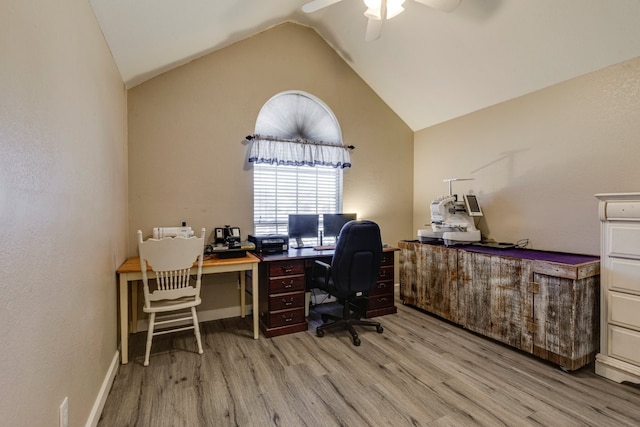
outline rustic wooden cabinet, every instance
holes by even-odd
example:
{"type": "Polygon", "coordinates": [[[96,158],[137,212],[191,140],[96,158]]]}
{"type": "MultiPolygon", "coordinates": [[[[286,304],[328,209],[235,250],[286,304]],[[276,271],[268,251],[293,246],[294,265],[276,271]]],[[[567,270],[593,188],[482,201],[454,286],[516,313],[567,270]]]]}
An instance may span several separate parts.
{"type": "Polygon", "coordinates": [[[555,363],[568,370],[574,370],[594,360],[599,340],[598,316],[599,308],[599,260],[595,257],[564,254],[571,259],[561,263],[563,255],[539,251],[518,250],[509,252],[471,247],[451,247],[403,241],[398,243],[400,250],[400,297],[403,303],[415,306],[476,332],[555,363]],[[553,261],[545,260],[551,256],[553,261]]]}
{"type": "Polygon", "coordinates": [[[457,323],[458,318],[457,255],[457,251],[441,246],[422,245],[416,242],[404,242],[399,242],[400,254],[400,298],[403,303],[415,306],[457,323]]]}
{"type": "Polygon", "coordinates": [[[602,274],[601,303],[602,308],[601,319],[601,339],[600,352],[597,356],[595,370],[597,374],[618,382],[629,381],[640,385],[640,193],[627,193],[623,194],[600,194],[595,196],[600,200],[599,209],[601,224],[601,252],[602,274]]]}
{"type": "Polygon", "coordinates": [[[523,265],[522,260],[502,257],[486,254],[469,252],[452,249],[458,261],[459,280],[457,284],[459,297],[458,302],[458,323],[475,332],[501,341],[513,346],[520,348],[523,337],[523,300],[526,296],[528,280],[522,276],[526,274],[527,265],[523,265]]]}

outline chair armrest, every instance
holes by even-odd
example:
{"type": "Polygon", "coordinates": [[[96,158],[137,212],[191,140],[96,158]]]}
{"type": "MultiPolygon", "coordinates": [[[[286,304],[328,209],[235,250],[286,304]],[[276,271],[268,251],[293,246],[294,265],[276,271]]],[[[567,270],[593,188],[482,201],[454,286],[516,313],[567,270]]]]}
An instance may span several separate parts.
{"type": "Polygon", "coordinates": [[[332,267],[328,264],[324,262],[319,260],[315,260],[315,265],[319,266],[327,270],[330,270],[331,268],[332,267]]]}
{"type": "Polygon", "coordinates": [[[320,275],[318,274],[324,272],[324,282],[328,284],[331,274],[331,265],[319,260],[315,260],[313,269],[312,276],[314,279],[320,275]]]}

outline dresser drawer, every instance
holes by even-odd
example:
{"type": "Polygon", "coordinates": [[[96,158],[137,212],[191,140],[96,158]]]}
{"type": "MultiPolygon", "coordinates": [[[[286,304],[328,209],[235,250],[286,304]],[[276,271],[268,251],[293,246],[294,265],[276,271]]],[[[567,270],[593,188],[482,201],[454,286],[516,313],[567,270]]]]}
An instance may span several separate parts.
{"type": "Polygon", "coordinates": [[[303,307],[294,309],[277,311],[268,313],[267,318],[268,326],[272,328],[302,323],[306,322],[305,321],[305,311],[303,307]]]}
{"type": "Polygon", "coordinates": [[[297,276],[269,278],[269,295],[276,293],[288,292],[301,291],[305,290],[305,275],[299,275],[297,276]]]}
{"type": "Polygon", "coordinates": [[[609,241],[608,256],[630,258],[640,259],[640,237],[640,224],[611,224],[609,231],[609,241]]]}
{"type": "Polygon", "coordinates": [[[640,332],[612,325],[609,325],[608,334],[609,332],[609,345],[608,352],[610,356],[623,360],[636,365],[640,365],[640,332]]]}
{"type": "Polygon", "coordinates": [[[269,311],[274,311],[304,307],[305,297],[305,292],[293,292],[289,293],[283,293],[269,296],[269,311]]]}
{"type": "Polygon", "coordinates": [[[609,302],[608,312],[609,322],[613,323],[620,326],[624,326],[640,330],[640,296],[629,295],[616,292],[608,292],[609,302]]]}
{"type": "Polygon", "coordinates": [[[274,277],[292,275],[304,274],[304,260],[299,259],[297,260],[289,260],[273,262],[269,263],[269,277],[274,277]]]}
{"type": "Polygon", "coordinates": [[[611,290],[617,290],[640,294],[640,261],[634,260],[610,258],[608,261],[609,263],[609,267],[608,288],[611,290]]]}

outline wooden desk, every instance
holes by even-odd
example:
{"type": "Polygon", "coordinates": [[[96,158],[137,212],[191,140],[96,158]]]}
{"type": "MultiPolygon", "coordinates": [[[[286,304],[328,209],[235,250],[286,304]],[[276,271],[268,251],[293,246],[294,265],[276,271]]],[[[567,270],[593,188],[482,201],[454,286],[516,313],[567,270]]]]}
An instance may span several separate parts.
{"type": "MultiPolygon", "coordinates": [[[[261,261],[259,268],[259,282],[260,290],[259,309],[254,308],[254,313],[259,312],[260,322],[264,336],[269,337],[308,330],[305,314],[305,291],[310,288],[311,275],[315,259],[330,263],[334,253],[334,249],[324,250],[315,250],[311,248],[303,249],[291,249],[284,253],[272,254],[259,254],[261,261]]],[[[386,246],[383,250],[383,257],[376,288],[367,297],[359,302],[366,318],[396,313],[397,309],[394,304],[394,254],[400,248],[386,246]]]]}
{"type": "MultiPolygon", "coordinates": [[[[245,276],[242,272],[251,270],[252,284],[253,326],[254,340],[259,338],[259,322],[257,313],[258,301],[258,264],[260,260],[251,253],[247,253],[245,257],[221,259],[216,255],[206,255],[203,263],[202,274],[209,274],[231,272],[239,272],[240,282],[240,294],[241,316],[246,317],[245,292],[245,276]]],[[[139,257],[128,258],[117,271],[119,278],[120,320],[121,364],[128,364],[129,308],[129,301],[128,284],[132,283],[131,302],[132,331],[137,332],[137,281],[142,279],[139,257]]]]}

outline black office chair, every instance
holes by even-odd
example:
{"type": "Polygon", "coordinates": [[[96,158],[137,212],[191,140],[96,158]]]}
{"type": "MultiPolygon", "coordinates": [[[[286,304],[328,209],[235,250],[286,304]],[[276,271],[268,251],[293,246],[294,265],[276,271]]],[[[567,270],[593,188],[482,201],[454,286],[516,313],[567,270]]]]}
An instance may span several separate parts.
{"type": "Polygon", "coordinates": [[[379,322],[360,320],[361,307],[356,304],[356,300],[365,297],[376,285],[382,258],[382,246],[379,226],[371,221],[349,221],[342,229],[339,236],[331,265],[316,260],[313,278],[313,286],[319,288],[336,297],[339,303],[343,305],[343,317],[322,314],[323,325],[317,327],[316,332],[319,337],[323,336],[326,330],[341,327],[350,331],[353,338],[353,344],[359,346],[361,342],[353,325],[375,326],[378,333],[383,333],[383,328],[379,322]]]}

